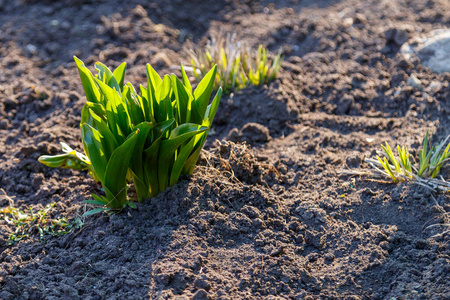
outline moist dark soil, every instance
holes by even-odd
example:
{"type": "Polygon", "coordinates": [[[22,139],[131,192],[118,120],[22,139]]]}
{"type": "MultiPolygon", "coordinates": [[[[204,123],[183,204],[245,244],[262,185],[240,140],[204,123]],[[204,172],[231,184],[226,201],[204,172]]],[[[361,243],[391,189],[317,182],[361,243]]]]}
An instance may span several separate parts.
{"type": "MultiPolygon", "coordinates": [[[[383,141],[407,146],[415,155],[427,129],[436,143],[450,134],[450,73],[437,74],[421,65],[420,59],[406,60],[399,52],[402,43],[415,35],[450,26],[450,2],[446,0],[293,1],[120,1],[88,0],[64,1],[0,0],[0,186],[21,210],[40,209],[53,202],[57,203],[51,214],[52,218],[82,219],[84,226],[65,235],[40,239],[38,233],[31,233],[29,238],[8,246],[8,238],[14,227],[0,220],[0,299],[450,299],[450,248],[445,216],[450,210],[449,194],[436,193],[413,183],[394,184],[380,178],[343,175],[340,171],[367,168],[364,158],[373,157],[383,141]],[[86,172],[47,168],[36,161],[39,156],[59,153],[61,141],[81,151],[79,121],[85,98],[72,55],[79,56],[90,68],[97,59],[112,67],[128,62],[127,81],[145,84],[145,64],[150,63],[162,74],[176,72],[180,63],[190,64],[184,49],[189,45],[204,46],[209,36],[221,33],[236,32],[239,39],[254,47],[262,44],[275,53],[281,48],[286,59],[277,79],[265,87],[251,87],[223,97],[207,144],[196,171],[159,195],[119,214],[80,217],[89,208],[83,202],[93,193],[101,193],[100,187],[86,172]],[[410,87],[406,83],[413,73],[421,82],[421,86],[410,87]]],[[[449,166],[441,171],[448,181],[450,170],[449,166]]],[[[3,198],[2,207],[9,205],[3,198]]]]}

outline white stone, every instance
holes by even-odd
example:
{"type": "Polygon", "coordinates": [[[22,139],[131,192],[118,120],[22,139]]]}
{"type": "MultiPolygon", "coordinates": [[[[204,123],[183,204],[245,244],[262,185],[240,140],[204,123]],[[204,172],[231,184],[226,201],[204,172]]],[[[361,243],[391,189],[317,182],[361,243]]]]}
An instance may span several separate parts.
{"type": "Polygon", "coordinates": [[[34,53],[35,55],[37,51],[37,47],[36,46],[32,44],[28,44],[27,46],[26,44],[26,49],[29,53],[34,55],[34,53]]]}
{"type": "Polygon", "coordinates": [[[410,86],[419,89],[422,87],[422,83],[421,82],[417,77],[415,74],[411,74],[411,75],[407,81],[407,86],[410,86]]]}
{"type": "Polygon", "coordinates": [[[422,36],[414,37],[411,39],[401,47],[401,51],[407,59],[416,56],[420,58],[422,65],[423,65],[438,73],[450,72],[450,29],[439,29],[422,36]]]}
{"type": "Polygon", "coordinates": [[[441,82],[434,80],[429,84],[428,88],[427,86],[427,91],[431,92],[435,92],[440,90],[442,86],[441,82]]]}

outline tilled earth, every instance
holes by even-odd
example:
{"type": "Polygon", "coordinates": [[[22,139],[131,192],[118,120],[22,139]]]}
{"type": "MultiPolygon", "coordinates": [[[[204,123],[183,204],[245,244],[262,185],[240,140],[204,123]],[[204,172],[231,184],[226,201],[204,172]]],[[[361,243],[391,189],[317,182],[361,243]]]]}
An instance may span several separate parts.
{"type": "MultiPolygon", "coordinates": [[[[40,155],[59,153],[61,140],[81,151],[79,127],[81,109],[85,99],[72,56],[79,56],[90,68],[97,59],[114,68],[124,60],[128,63],[127,80],[136,84],[145,83],[145,64],[149,62],[161,73],[177,72],[178,63],[190,63],[184,49],[192,44],[204,45],[208,37],[218,33],[237,32],[238,38],[255,47],[260,43],[275,52],[282,48],[286,60],[277,79],[266,87],[250,87],[223,98],[204,153],[194,174],[156,197],[139,204],[137,209],[110,216],[100,215],[85,218],[83,227],[61,237],[48,237],[40,243],[38,234],[7,247],[8,238],[14,227],[0,220],[0,299],[425,299],[450,299],[450,251],[445,216],[450,210],[449,194],[435,193],[412,183],[394,184],[376,178],[342,175],[341,170],[367,168],[364,158],[374,157],[382,142],[405,145],[416,154],[427,129],[436,143],[450,134],[450,73],[437,74],[422,65],[418,57],[408,61],[400,53],[400,46],[415,35],[450,26],[450,4],[447,0],[291,1],[152,1],[83,0],[71,1],[0,0],[0,186],[21,210],[41,209],[49,203],[57,202],[51,217],[79,218],[87,210],[83,201],[101,189],[85,172],[46,168],[36,161],[40,155]],[[421,84],[406,84],[413,74],[421,84]]],[[[448,166],[441,171],[444,178],[450,179],[448,166]]],[[[1,207],[9,205],[3,198],[1,207]]]]}

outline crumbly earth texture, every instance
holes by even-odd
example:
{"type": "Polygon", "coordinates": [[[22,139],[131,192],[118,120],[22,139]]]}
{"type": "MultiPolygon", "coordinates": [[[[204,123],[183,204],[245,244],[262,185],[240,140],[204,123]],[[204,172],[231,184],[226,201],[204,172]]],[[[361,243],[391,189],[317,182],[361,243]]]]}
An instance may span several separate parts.
{"type": "MultiPolygon", "coordinates": [[[[407,60],[400,54],[400,46],[414,35],[450,26],[450,2],[446,0],[332,1],[319,0],[245,1],[80,0],[74,1],[0,0],[0,186],[18,209],[36,211],[55,201],[50,217],[81,221],[85,224],[67,234],[40,239],[37,231],[14,245],[7,245],[10,234],[15,228],[2,217],[0,221],[0,299],[450,299],[450,247],[448,230],[449,194],[435,193],[414,183],[393,184],[383,179],[344,175],[340,171],[367,168],[364,158],[373,157],[382,143],[406,145],[415,156],[427,129],[436,143],[450,134],[450,73],[437,74],[422,66],[419,59],[407,60]],[[88,208],[83,202],[93,193],[101,193],[100,187],[86,172],[47,168],[36,161],[40,155],[59,153],[61,140],[81,151],[79,124],[81,110],[85,99],[72,56],[77,55],[91,68],[97,59],[114,68],[123,61],[128,62],[127,81],[145,84],[145,64],[150,63],[161,73],[179,73],[178,64],[190,62],[184,50],[189,44],[205,45],[208,37],[221,32],[236,32],[239,38],[253,47],[263,44],[274,53],[281,47],[286,60],[277,79],[265,87],[251,87],[223,97],[207,144],[195,172],[161,194],[119,214],[80,217],[88,208]]],[[[450,180],[450,170],[449,166],[442,170],[443,177],[450,180]]],[[[0,199],[2,208],[10,204],[3,195],[0,199]]]]}

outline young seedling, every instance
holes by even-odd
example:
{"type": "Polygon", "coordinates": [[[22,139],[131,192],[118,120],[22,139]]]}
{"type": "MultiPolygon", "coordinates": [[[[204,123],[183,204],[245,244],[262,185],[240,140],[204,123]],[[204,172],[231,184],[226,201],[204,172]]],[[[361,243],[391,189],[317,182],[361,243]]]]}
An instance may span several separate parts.
{"type": "Polygon", "coordinates": [[[343,172],[347,174],[368,175],[379,175],[390,178],[395,183],[405,181],[412,181],[419,184],[434,190],[450,191],[450,183],[441,178],[440,180],[436,178],[444,164],[450,161],[450,136],[440,142],[437,146],[433,147],[429,145],[429,134],[427,132],[423,141],[421,150],[419,150],[419,162],[417,168],[412,165],[410,161],[410,154],[405,146],[397,146],[398,156],[395,155],[387,142],[382,146],[385,156],[383,157],[377,156],[376,160],[370,158],[365,160],[372,166],[373,170],[367,170],[343,172]]]}
{"type": "Polygon", "coordinates": [[[430,147],[428,137],[428,130],[424,139],[422,148],[419,152],[419,166],[417,174],[420,177],[427,177],[434,178],[438,175],[443,164],[449,161],[450,153],[450,135],[444,140],[439,143],[436,147],[430,147]],[[444,150],[444,148],[447,142],[448,140],[449,142],[444,150]]]}
{"type": "MultiPolygon", "coordinates": [[[[58,219],[51,218],[50,214],[52,210],[56,205],[56,203],[50,203],[44,208],[35,212],[30,208],[28,213],[20,210],[18,208],[14,207],[12,199],[9,199],[11,204],[7,207],[0,210],[0,219],[6,220],[6,223],[14,227],[14,231],[10,234],[7,245],[11,245],[29,237],[29,236],[38,232],[41,242],[45,241],[46,236],[60,236],[71,232],[72,230],[80,228],[84,225],[80,218],[70,221],[65,218],[56,218],[58,219]]],[[[8,198],[5,193],[4,195],[0,195],[8,198]]]]}
{"type": "Polygon", "coordinates": [[[379,158],[381,157],[377,156],[377,160],[384,169],[387,175],[391,177],[394,182],[404,181],[408,178],[412,178],[412,173],[411,164],[409,158],[409,152],[405,146],[397,146],[398,154],[398,158],[395,156],[388,143],[386,141],[385,145],[381,145],[387,157],[379,158]]]}
{"type": "Polygon", "coordinates": [[[248,47],[243,43],[236,40],[236,34],[231,35],[229,33],[226,38],[221,37],[217,38],[212,38],[208,43],[205,50],[197,50],[189,49],[188,53],[191,59],[192,70],[196,78],[199,80],[205,76],[209,69],[216,64],[218,69],[215,81],[215,88],[222,86],[224,93],[229,93],[234,90],[238,90],[250,85],[260,85],[267,84],[275,78],[281,66],[282,62],[281,53],[279,53],[272,59],[269,58],[269,51],[260,44],[257,53],[248,47]]]}

